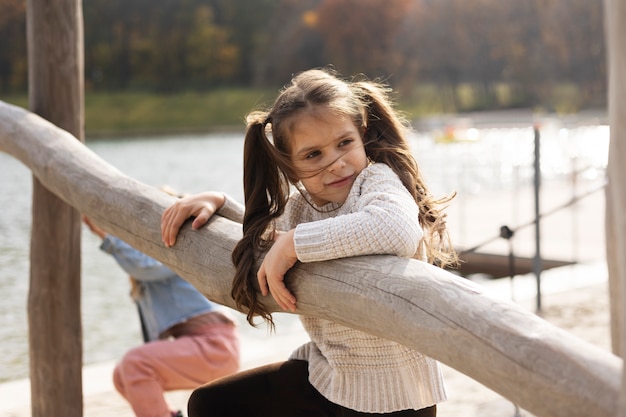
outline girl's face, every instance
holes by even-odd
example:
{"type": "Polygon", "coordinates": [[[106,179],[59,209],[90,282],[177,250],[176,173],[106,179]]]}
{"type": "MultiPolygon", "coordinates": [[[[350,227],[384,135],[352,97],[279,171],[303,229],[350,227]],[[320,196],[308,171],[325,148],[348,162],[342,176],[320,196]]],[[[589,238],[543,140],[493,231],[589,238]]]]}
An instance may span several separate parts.
{"type": "Polygon", "coordinates": [[[310,195],[316,205],[321,206],[330,202],[341,203],[345,201],[356,178],[368,163],[361,135],[351,119],[347,117],[337,117],[327,111],[298,115],[292,124],[291,135],[291,157],[297,172],[300,181],[310,195]]]}

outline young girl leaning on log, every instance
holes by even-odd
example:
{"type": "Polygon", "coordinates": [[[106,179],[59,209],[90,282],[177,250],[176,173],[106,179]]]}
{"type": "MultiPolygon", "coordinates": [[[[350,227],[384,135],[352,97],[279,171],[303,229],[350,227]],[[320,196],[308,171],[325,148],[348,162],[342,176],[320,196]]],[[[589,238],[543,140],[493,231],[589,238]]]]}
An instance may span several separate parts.
{"type": "MultiPolygon", "coordinates": [[[[164,211],[161,224],[163,241],[168,246],[174,245],[180,227],[187,218],[194,216],[193,228],[198,229],[215,213],[243,222],[243,236],[231,255],[237,270],[231,292],[238,306],[247,313],[250,324],[257,315],[273,324],[271,314],[264,307],[254,289],[256,279],[263,295],[271,294],[283,310],[296,311],[297,300],[284,283],[284,275],[297,262],[312,262],[369,254],[390,254],[421,259],[442,267],[455,265],[458,260],[450,244],[444,217],[438,206],[450,199],[434,200],[428,192],[406,138],[406,125],[390,104],[387,87],[369,80],[345,80],[328,70],[309,70],[296,75],[267,112],[253,112],[248,116],[244,150],[244,182],[245,210],[224,193],[208,192],[181,199],[164,211]],[[259,270],[255,270],[255,255],[268,249],[259,270]],[[296,190],[289,196],[290,185],[296,190]]],[[[436,416],[436,403],[446,399],[441,371],[436,361],[402,345],[323,319],[301,316],[302,322],[312,341],[297,349],[286,362],[276,363],[229,376],[196,389],[189,400],[189,416],[359,416],[384,414],[398,416],[436,416]]]]}

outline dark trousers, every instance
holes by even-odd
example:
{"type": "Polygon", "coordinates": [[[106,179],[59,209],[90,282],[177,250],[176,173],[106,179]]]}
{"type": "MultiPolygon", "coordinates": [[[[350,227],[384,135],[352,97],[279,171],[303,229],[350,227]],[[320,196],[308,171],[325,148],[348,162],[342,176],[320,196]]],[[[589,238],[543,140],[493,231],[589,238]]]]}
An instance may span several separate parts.
{"type": "MultiPolygon", "coordinates": [[[[382,414],[357,412],[330,402],[319,393],[308,381],[308,362],[291,360],[245,371],[221,378],[196,389],[188,401],[188,417],[338,417],[381,416],[382,414]]],[[[419,410],[406,410],[383,414],[396,417],[436,417],[436,405],[419,410]]]]}

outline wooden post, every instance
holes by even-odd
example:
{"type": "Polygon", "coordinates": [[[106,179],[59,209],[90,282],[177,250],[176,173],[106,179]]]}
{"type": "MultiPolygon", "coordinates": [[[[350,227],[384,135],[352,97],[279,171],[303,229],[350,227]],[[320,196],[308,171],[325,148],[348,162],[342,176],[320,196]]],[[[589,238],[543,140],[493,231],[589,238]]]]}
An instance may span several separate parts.
{"type": "Polygon", "coordinates": [[[541,277],[542,269],[541,246],[541,224],[540,201],[541,179],[541,156],[540,152],[541,144],[541,138],[539,126],[535,125],[533,129],[534,133],[534,201],[535,221],[534,225],[535,233],[535,254],[533,260],[533,268],[536,279],[536,312],[541,314],[542,306],[541,277]]]}
{"type": "MultiPolygon", "coordinates": [[[[623,71],[626,66],[626,16],[626,2],[622,0],[605,0],[605,23],[608,57],[608,100],[610,128],[610,143],[609,152],[606,215],[607,257],[611,299],[611,325],[614,349],[622,358],[626,357],[626,319],[624,315],[626,302],[626,188],[625,184],[626,172],[626,95],[626,77],[623,71]]],[[[626,375],[623,371],[618,416],[626,416],[626,375]]]]}
{"type": "MultiPolygon", "coordinates": [[[[327,319],[395,341],[422,352],[468,375],[539,417],[616,417],[621,379],[622,360],[607,351],[582,340],[549,323],[515,303],[495,299],[484,294],[480,287],[465,279],[423,262],[391,256],[367,256],[300,264],[288,275],[288,283],[298,298],[298,313],[327,319]]],[[[183,227],[174,248],[164,248],[160,233],[160,219],[163,211],[175,198],[126,176],[108,164],[69,134],[18,107],[4,104],[0,100],[0,149],[23,162],[50,190],[136,248],[163,262],[189,281],[211,300],[235,308],[230,292],[234,269],[231,259],[232,250],[241,236],[241,225],[215,215],[203,230],[193,231],[188,223],[183,227]]],[[[280,310],[270,296],[262,300],[272,312],[280,310]]]]}
{"type": "MultiPolygon", "coordinates": [[[[30,373],[33,417],[82,417],[83,404],[82,393],[82,346],[80,265],[80,237],[81,225],[79,212],[44,187],[37,177],[33,177],[33,189],[30,284],[28,302],[30,356],[30,373]]],[[[27,0],[27,26],[29,73],[29,100],[31,110],[82,140],[84,123],[82,6],[80,0],[27,0]]]]}

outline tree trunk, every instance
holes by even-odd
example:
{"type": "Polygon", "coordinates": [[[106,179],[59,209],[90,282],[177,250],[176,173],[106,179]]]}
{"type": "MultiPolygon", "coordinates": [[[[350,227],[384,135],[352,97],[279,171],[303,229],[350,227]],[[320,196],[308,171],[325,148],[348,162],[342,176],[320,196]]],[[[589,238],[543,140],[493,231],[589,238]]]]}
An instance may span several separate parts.
{"type": "MultiPolygon", "coordinates": [[[[28,302],[30,356],[30,373],[33,417],[82,417],[83,404],[82,393],[82,352],[80,259],[80,213],[45,188],[38,178],[33,176],[30,284],[28,302]]],[[[27,0],[27,23],[29,74],[29,98],[31,110],[82,140],[84,123],[83,86],[83,35],[81,2],[77,0],[27,0]]]]}

